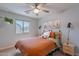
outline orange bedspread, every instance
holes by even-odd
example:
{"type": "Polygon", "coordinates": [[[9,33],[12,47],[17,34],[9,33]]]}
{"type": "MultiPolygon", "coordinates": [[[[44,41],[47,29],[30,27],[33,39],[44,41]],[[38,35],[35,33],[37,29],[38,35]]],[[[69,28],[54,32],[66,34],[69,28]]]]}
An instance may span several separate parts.
{"type": "Polygon", "coordinates": [[[16,43],[15,47],[19,49],[23,55],[36,56],[45,56],[46,55],[54,49],[56,48],[56,45],[54,41],[52,40],[42,39],[44,38],[38,37],[32,37],[32,38],[21,40],[16,43]]]}

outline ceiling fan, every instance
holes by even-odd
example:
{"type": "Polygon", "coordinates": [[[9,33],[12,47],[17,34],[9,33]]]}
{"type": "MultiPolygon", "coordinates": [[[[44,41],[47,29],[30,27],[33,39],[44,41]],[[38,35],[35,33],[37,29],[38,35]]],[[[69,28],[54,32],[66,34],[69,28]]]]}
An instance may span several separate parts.
{"type": "Polygon", "coordinates": [[[44,5],[46,5],[46,3],[33,3],[33,5],[29,6],[32,8],[29,10],[23,11],[28,14],[32,11],[34,12],[32,13],[34,13],[38,16],[40,12],[50,13],[48,12],[50,11],[45,8],[44,9],[44,5]]]}

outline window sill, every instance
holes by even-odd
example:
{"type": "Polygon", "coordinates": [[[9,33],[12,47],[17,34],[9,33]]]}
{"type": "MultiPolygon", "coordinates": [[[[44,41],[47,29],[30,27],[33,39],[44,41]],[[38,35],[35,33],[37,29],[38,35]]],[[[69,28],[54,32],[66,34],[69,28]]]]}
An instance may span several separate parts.
{"type": "Polygon", "coordinates": [[[29,34],[29,32],[26,32],[22,33],[16,33],[17,35],[28,34],[29,34]]]}

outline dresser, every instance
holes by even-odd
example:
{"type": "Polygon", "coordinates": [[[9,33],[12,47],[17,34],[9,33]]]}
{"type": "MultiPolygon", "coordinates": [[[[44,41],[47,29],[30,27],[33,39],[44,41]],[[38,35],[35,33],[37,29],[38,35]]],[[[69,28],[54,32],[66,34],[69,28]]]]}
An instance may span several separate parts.
{"type": "Polygon", "coordinates": [[[72,56],[75,55],[75,46],[74,45],[69,43],[70,44],[64,43],[63,44],[63,51],[65,54],[72,55],[72,56]]]}

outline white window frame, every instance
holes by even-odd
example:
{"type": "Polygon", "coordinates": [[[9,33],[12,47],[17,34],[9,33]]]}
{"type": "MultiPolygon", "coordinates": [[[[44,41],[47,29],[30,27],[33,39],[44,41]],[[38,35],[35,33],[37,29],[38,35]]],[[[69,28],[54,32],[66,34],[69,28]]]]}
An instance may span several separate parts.
{"type": "MultiPolygon", "coordinates": [[[[18,21],[22,21],[22,26],[21,30],[20,28],[21,32],[17,32],[17,28],[16,30],[16,34],[18,34],[29,33],[30,22],[29,21],[21,20],[15,20],[18,21]],[[24,27],[25,29],[24,24],[24,22],[27,22],[28,24],[28,29],[25,33],[24,27]]],[[[17,26],[17,23],[16,24],[17,26]]],[[[20,25],[20,27],[21,27],[21,26],[20,25]]]]}

